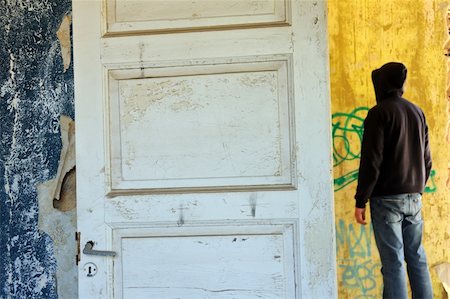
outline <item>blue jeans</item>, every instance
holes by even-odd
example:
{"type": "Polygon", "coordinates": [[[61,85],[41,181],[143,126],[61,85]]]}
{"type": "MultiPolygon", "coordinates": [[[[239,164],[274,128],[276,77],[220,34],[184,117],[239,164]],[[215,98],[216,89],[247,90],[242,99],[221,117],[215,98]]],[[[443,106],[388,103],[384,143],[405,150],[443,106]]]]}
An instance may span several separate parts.
{"type": "Polygon", "coordinates": [[[383,298],[396,299],[408,299],[407,293],[406,276],[404,262],[405,260],[413,298],[417,298],[426,299],[433,298],[433,292],[425,252],[422,245],[422,239],[423,223],[421,210],[422,206],[421,194],[416,193],[414,194],[402,194],[386,196],[374,197],[370,199],[371,216],[373,229],[381,261],[384,287],[383,290],[383,298]]]}

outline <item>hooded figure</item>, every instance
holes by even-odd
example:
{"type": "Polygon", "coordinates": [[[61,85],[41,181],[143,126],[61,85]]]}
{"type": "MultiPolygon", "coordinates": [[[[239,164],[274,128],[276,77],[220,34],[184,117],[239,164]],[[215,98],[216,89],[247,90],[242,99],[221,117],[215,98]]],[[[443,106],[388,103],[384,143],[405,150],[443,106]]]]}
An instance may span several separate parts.
{"type": "Polygon", "coordinates": [[[359,224],[366,224],[365,213],[365,206],[370,197],[370,207],[373,230],[382,265],[383,283],[383,298],[408,298],[405,276],[404,260],[408,266],[408,274],[413,298],[433,298],[431,282],[425,252],[422,245],[422,233],[421,198],[432,167],[428,137],[428,129],[424,114],[420,108],[402,97],[404,84],[407,74],[407,69],[402,63],[390,62],[371,72],[377,103],[368,113],[364,123],[357,191],[356,196],[355,218],[359,224]]]}
{"type": "Polygon", "coordinates": [[[374,87],[376,97],[376,101],[379,102],[386,98],[393,96],[397,96],[401,97],[404,91],[403,86],[407,76],[407,70],[405,66],[401,63],[395,62],[390,62],[385,64],[380,68],[372,71],[372,80],[374,87]]]}
{"type": "Polygon", "coordinates": [[[358,186],[356,196],[357,206],[364,207],[370,196],[386,195],[416,192],[422,193],[431,170],[431,160],[428,142],[428,129],[424,114],[420,108],[402,97],[403,93],[403,87],[407,74],[407,69],[401,62],[390,62],[371,72],[376,98],[377,105],[370,109],[364,123],[364,134],[362,144],[358,186]]]}

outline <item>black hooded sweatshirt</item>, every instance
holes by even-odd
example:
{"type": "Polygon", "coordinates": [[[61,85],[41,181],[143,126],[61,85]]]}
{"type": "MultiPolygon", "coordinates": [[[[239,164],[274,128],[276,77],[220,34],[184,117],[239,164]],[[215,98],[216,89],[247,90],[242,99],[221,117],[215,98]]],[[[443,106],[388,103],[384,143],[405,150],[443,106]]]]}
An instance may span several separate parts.
{"type": "Polygon", "coordinates": [[[410,193],[422,193],[429,177],[432,165],[429,146],[428,129],[423,111],[417,106],[402,97],[403,91],[403,86],[407,73],[406,67],[402,63],[390,62],[372,72],[372,79],[375,91],[377,105],[370,109],[364,123],[364,130],[359,171],[358,185],[355,197],[356,201],[356,207],[363,208],[370,197],[410,193]]]}

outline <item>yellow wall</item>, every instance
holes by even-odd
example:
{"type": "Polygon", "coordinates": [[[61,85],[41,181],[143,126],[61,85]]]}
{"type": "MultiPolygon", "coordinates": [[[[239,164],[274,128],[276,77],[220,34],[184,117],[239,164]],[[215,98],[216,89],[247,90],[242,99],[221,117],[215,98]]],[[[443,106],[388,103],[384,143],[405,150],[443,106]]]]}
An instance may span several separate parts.
{"type": "MultiPolygon", "coordinates": [[[[450,193],[446,185],[449,177],[450,147],[446,139],[448,120],[448,112],[446,94],[447,60],[444,54],[444,44],[447,38],[446,17],[448,1],[430,0],[328,0],[331,88],[333,119],[333,131],[336,223],[338,276],[340,298],[380,298],[382,284],[378,254],[370,226],[362,227],[355,222],[353,216],[357,172],[359,163],[360,141],[362,122],[367,112],[367,107],[372,107],[375,103],[370,74],[372,70],[389,61],[402,61],[408,68],[408,75],[405,97],[422,107],[428,119],[433,159],[433,176],[424,195],[424,209],[425,227],[424,242],[430,266],[445,262],[450,262],[450,193]]],[[[433,269],[431,269],[435,298],[448,298],[433,269]]]]}

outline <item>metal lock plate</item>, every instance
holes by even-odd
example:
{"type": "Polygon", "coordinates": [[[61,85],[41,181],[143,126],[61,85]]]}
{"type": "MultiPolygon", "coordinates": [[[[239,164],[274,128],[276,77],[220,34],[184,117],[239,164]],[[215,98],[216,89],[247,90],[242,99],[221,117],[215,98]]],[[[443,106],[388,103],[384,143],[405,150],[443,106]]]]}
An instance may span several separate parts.
{"type": "Polygon", "coordinates": [[[87,277],[92,277],[96,275],[97,271],[97,267],[94,263],[88,262],[90,263],[86,263],[83,268],[85,273],[87,277]]]}

